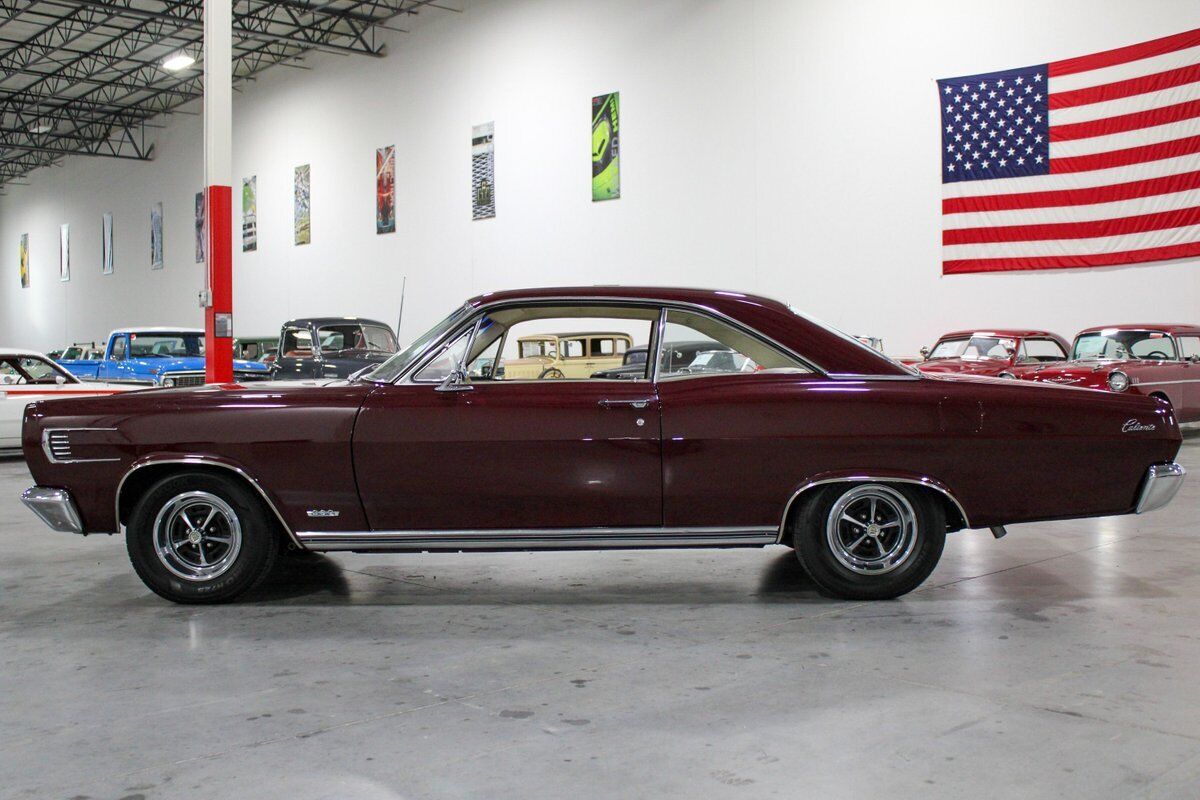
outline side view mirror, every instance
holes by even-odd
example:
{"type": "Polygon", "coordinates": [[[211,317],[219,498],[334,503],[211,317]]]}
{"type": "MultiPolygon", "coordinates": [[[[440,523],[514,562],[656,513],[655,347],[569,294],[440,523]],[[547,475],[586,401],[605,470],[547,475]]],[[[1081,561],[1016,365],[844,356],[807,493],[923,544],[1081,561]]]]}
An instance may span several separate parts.
{"type": "Polygon", "coordinates": [[[930,349],[927,345],[920,348],[919,353],[923,359],[928,359],[930,353],[930,349]]]}
{"type": "Polygon", "coordinates": [[[435,391],[442,392],[453,392],[470,391],[474,389],[470,382],[465,370],[460,366],[456,365],[435,389],[435,391]]]}

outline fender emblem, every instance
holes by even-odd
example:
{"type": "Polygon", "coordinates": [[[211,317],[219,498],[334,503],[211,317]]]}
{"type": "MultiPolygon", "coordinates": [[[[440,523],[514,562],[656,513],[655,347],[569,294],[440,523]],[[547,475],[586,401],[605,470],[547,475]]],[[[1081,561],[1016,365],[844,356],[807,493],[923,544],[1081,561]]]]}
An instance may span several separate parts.
{"type": "Polygon", "coordinates": [[[307,511],[307,516],[311,518],[332,518],[340,516],[340,512],[332,509],[311,509],[307,511]]]}
{"type": "Polygon", "coordinates": [[[1142,423],[1135,419],[1130,419],[1124,423],[1121,429],[1123,433],[1136,432],[1143,432],[1156,430],[1156,424],[1142,423]]]}

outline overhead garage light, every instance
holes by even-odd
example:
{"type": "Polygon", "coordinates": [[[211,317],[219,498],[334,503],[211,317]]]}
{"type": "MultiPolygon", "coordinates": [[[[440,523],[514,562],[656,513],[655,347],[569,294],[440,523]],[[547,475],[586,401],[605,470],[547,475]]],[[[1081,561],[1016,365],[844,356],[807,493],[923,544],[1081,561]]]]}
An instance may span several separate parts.
{"type": "Polygon", "coordinates": [[[29,124],[28,127],[29,132],[33,134],[42,134],[50,132],[54,129],[54,122],[48,119],[39,119],[29,124]]]}
{"type": "Polygon", "coordinates": [[[165,59],[162,63],[162,67],[169,71],[179,71],[187,68],[191,66],[195,63],[196,59],[184,52],[180,52],[165,59]]]}

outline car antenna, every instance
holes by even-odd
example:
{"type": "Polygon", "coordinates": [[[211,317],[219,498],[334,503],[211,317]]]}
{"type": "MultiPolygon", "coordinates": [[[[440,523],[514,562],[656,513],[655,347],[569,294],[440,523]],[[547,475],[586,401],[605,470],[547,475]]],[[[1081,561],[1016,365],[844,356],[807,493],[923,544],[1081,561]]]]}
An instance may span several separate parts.
{"type": "Polygon", "coordinates": [[[399,311],[396,332],[397,340],[400,335],[400,331],[403,315],[406,284],[406,275],[402,279],[402,286],[399,311]]]}

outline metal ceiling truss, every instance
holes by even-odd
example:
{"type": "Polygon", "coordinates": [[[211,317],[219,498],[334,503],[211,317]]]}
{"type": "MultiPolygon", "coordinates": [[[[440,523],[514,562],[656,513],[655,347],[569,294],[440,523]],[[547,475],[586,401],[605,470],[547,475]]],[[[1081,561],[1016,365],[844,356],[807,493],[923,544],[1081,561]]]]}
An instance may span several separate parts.
{"type": "MultiPolygon", "coordinates": [[[[154,154],[145,134],[150,119],[202,96],[203,0],[0,0],[0,187],[71,154],[147,160],[154,154]],[[162,60],[181,51],[197,59],[197,66],[178,72],[164,70],[162,60]]],[[[308,51],[381,57],[385,49],[376,36],[378,29],[399,30],[385,24],[399,15],[415,14],[424,7],[446,8],[430,0],[233,0],[233,73],[235,85],[276,64],[293,65],[308,51]]]]}

